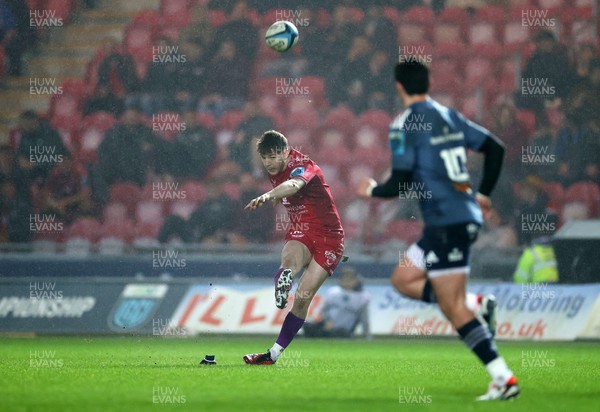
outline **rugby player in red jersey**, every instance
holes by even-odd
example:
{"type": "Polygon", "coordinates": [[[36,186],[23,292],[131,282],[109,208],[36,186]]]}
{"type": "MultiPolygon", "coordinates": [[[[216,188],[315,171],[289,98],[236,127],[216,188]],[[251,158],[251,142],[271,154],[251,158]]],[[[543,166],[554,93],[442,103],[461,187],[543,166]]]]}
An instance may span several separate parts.
{"type": "Polygon", "coordinates": [[[272,130],[264,133],[258,141],[257,150],[268,173],[273,189],[253,199],[244,208],[253,210],[270,201],[275,204],[281,202],[286,208],[291,224],[285,238],[286,242],[282,250],[280,267],[274,277],[276,306],[281,310],[286,307],[294,276],[305,269],[297,287],[292,309],[285,318],[279,336],[271,349],[264,353],[246,355],[243,359],[248,364],[261,365],[274,364],[285,348],[289,345],[304,323],[311,301],[322,284],[333,272],[343,257],[344,245],[344,231],[328,185],[319,166],[305,155],[289,147],[287,140],[284,135],[272,130]]]}

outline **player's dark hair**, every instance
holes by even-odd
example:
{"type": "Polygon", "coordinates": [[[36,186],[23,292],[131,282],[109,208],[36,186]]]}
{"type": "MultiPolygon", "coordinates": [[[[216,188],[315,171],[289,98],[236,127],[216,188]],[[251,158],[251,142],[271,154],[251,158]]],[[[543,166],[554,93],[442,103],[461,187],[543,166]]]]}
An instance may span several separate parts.
{"type": "Polygon", "coordinates": [[[257,150],[260,155],[267,155],[273,153],[281,153],[288,148],[288,142],[285,136],[281,133],[277,131],[273,130],[269,130],[264,133],[259,139],[257,143],[257,150]]]}
{"type": "Polygon", "coordinates": [[[416,59],[416,58],[397,63],[395,67],[395,80],[401,84],[409,95],[420,94],[426,94],[429,89],[429,70],[427,66],[416,59]]]}

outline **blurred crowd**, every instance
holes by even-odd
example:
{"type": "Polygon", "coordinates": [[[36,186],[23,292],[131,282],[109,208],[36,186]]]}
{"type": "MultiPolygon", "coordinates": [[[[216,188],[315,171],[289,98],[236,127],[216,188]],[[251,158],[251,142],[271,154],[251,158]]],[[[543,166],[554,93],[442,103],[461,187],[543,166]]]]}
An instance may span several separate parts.
{"type": "MultiPolygon", "coordinates": [[[[107,210],[115,201],[114,186],[132,183],[139,188],[139,201],[156,199],[156,186],[171,182],[188,201],[194,200],[193,209],[182,212],[172,205],[179,201],[162,202],[159,223],[150,234],[161,242],[177,240],[188,243],[258,243],[283,237],[273,231],[279,210],[265,207],[258,215],[241,212],[245,202],[269,187],[252,141],[266,130],[288,126],[276,103],[255,92],[257,83],[266,78],[297,79],[316,77],[323,80],[323,101],[316,112],[322,118],[341,106],[356,117],[372,111],[386,114],[388,119],[401,109],[394,88],[392,67],[398,59],[397,27],[384,12],[383,5],[403,10],[423,4],[419,1],[374,1],[358,6],[352,2],[285,2],[285,9],[297,8],[302,19],[316,23],[320,7],[328,10],[328,25],[309,24],[301,28],[302,44],[279,57],[262,45],[261,29],[249,15],[267,13],[282,2],[239,0],[210,2],[190,9],[190,21],[175,34],[164,32],[154,38],[151,57],[145,60],[112,38],[107,38],[88,65],[80,111],[83,123],[96,125],[97,145],[86,151],[85,143],[69,144],[45,115],[24,111],[9,144],[0,147],[0,242],[28,242],[40,235],[30,230],[31,215],[53,215],[68,227],[80,219],[107,219],[107,210]],[[223,24],[214,24],[215,9],[225,17],[223,24]],[[174,115],[171,123],[161,115],[167,113],[174,115]],[[199,188],[197,198],[192,199],[193,187],[199,188]]],[[[570,218],[598,217],[598,205],[589,195],[600,186],[600,61],[596,44],[562,44],[551,31],[539,30],[532,39],[535,47],[522,66],[521,79],[546,79],[552,93],[527,93],[520,82],[511,93],[498,95],[482,123],[507,143],[505,171],[494,198],[495,207],[478,243],[479,247],[509,247],[526,244],[543,233],[522,230],[523,215],[547,215],[555,222],[554,230],[570,218]],[[567,207],[570,200],[582,200],[575,206],[567,207]],[[581,183],[583,188],[569,190],[581,183]]],[[[396,220],[406,222],[412,234],[418,211],[413,202],[369,206],[351,198],[353,187],[344,187],[345,194],[338,204],[350,235],[364,241],[377,238],[396,220]]],[[[7,17],[17,2],[0,0],[2,39],[7,51],[20,48],[30,37],[7,17]]],[[[330,128],[312,127],[305,142],[360,147],[363,141],[346,142],[343,124],[337,141],[330,128]]],[[[427,2],[436,12],[449,6],[475,8],[485,3],[447,1],[427,2]]],[[[482,167],[477,156],[471,156],[473,180],[478,178],[482,167]]],[[[10,74],[21,75],[20,57],[11,58],[10,74]]],[[[124,211],[124,219],[140,219],[138,209],[124,211]]],[[[352,182],[330,178],[332,189],[352,182]]],[[[389,165],[386,159],[373,170],[384,172],[389,165]]],[[[386,150],[385,135],[378,149],[386,150]]],[[[372,161],[363,151],[364,164],[372,161]]],[[[311,156],[310,145],[301,149],[311,156]]]]}

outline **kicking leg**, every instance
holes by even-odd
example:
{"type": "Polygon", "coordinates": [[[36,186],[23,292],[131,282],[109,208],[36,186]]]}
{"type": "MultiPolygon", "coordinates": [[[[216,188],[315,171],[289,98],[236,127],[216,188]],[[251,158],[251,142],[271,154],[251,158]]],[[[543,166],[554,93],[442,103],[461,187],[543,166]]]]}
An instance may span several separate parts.
{"type": "Polygon", "coordinates": [[[293,280],[294,276],[310,263],[312,257],[310,252],[306,246],[302,243],[297,241],[291,240],[286,243],[282,251],[281,258],[281,265],[274,277],[275,289],[275,298],[276,306],[280,309],[287,307],[288,296],[293,280]]]}
{"type": "Polygon", "coordinates": [[[302,276],[294,297],[294,303],[291,311],[287,314],[276,342],[270,350],[271,357],[275,362],[282,352],[292,341],[304,323],[311,303],[313,298],[322,284],[328,278],[328,274],[313,258],[302,276]]]}
{"type": "Polygon", "coordinates": [[[279,336],[271,349],[265,353],[257,354],[250,354],[243,357],[245,363],[256,365],[266,365],[275,363],[283,350],[287,347],[304,323],[308,307],[316,291],[327,277],[327,273],[314,261],[307,247],[299,241],[288,241],[282,252],[281,267],[275,277],[275,293],[277,307],[282,303],[284,308],[287,303],[288,294],[291,287],[293,276],[305,267],[308,266],[303,275],[297,290],[294,306],[285,318],[279,336]],[[319,274],[324,274],[323,280],[318,281],[319,274]],[[310,288],[316,286],[314,293],[310,293],[310,288]],[[309,298],[308,304],[302,302],[309,298]],[[306,312],[302,309],[306,305],[306,312]]]}

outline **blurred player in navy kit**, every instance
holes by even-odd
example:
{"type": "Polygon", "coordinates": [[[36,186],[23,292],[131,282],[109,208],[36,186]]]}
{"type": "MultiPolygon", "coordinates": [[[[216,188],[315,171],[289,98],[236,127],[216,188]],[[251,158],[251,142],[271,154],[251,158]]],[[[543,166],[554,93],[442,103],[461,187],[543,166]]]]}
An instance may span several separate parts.
{"type": "MultiPolygon", "coordinates": [[[[418,61],[408,59],[395,66],[396,87],[407,109],[392,122],[389,134],[392,156],[392,173],[388,181],[379,185],[372,179],[363,179],[357,190],[358,196],[392,198],[407,190],[421,191],[428,196],[419,196],[425,226],[422,238],[408,249],[407,254],[395,269],[391,281],[398,291],[409,297],[437,304],[463,340],[483,363],[492,379],[487,393],[476,399],[480,400],[509,399],[518,396],[520,391],[515,377],[498,351],[491,333],[475,314],[467,299],[466,286],[470,268],[470,246],[475,240],[483,220],[482,212],[487,213],[491,206],[490,195],[500,174],[504,152],[503,144],[487,130],[465,118],[459,113],[436,102],[428,96],[429,82],[429,68],[418,61]],[[467,148],[485,155],[483,177],[477,193],[473,193],[467,168],[467,148]]],[[[482,305],[484,319],[487,309],[494,310],[494,305],[482,305]]]]}

